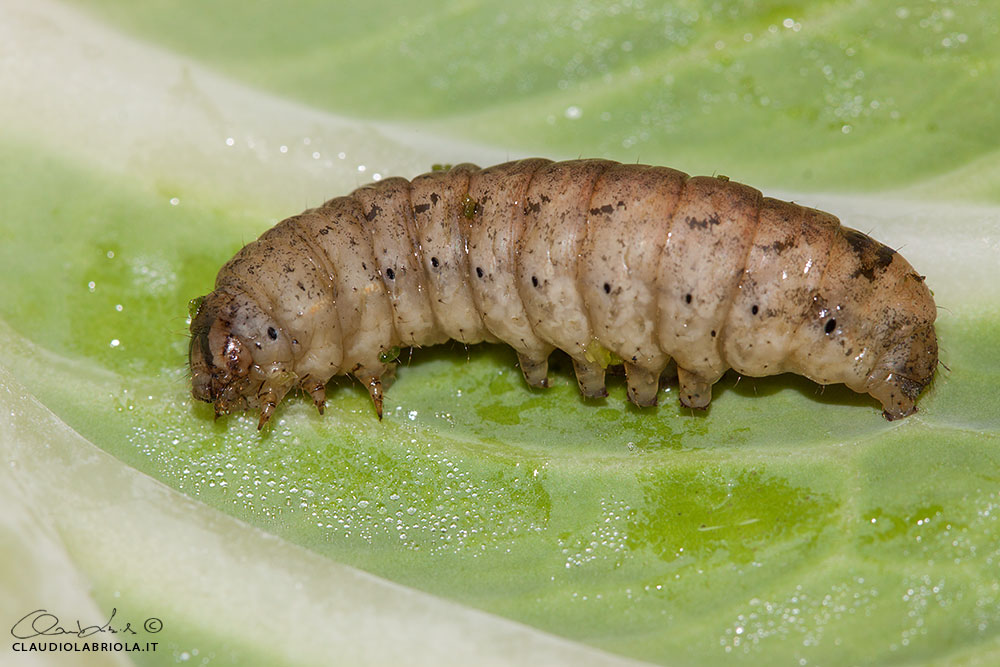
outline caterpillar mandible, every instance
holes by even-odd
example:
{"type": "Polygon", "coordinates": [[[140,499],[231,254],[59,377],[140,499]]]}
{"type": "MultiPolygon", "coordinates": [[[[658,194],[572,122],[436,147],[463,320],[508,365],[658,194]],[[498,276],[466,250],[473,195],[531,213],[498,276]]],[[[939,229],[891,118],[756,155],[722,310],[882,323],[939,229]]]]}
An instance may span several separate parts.
{"type": "Polygon", "coordinates": [[[502,342],[514,347],[527,383],[547,387],[547,358],[556,347],[570,355],[581,392],[587,397],[604,397],[606,367],[623,363],[629,399],[639,406],[656,406],[660,376],[671,361],[676,364],[681,404],[695,409],[709,406],[712,385],[730,368],[750,377],[795,372],[822,384],[842,383],[881,402],[886,420],[912,415],[917,397],[932,378],[937,366],[936,307],[925,281],[900,254],[823,212],[763,196],[758,190],[720,177],[694,177],[668,168],[591,159],[560,162],[527,158],[482,169],[467,163],[415,177],[382,179],[281,222],[239,252],[218,273],[214,291],[198,301],[192,320],[189,358],[195,399],[213,403],[216,414],[259,408],[261,429],[287,392],[296,387],[309,394],[322,414],[327,382],[337,374],[351,374],[367,387],[381,420],[383,378],[392,374],[398,348],[427,346],[453,339],[466,343],[502,342]]]}

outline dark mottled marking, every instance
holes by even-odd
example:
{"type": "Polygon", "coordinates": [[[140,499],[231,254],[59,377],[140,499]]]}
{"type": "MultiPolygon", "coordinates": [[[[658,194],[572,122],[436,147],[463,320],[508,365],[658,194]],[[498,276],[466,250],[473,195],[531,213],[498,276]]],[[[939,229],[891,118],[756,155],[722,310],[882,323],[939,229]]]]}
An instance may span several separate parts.
{"type": "Polygon", "coordinates": [[[885,270],[891,263],[896,251],[876,241],[867,235],[852,229],[843,228],[842,232],[846,241],[858,257],[860,267],[852,274],[852,278],[863,276],[870,281],[874,281],[877,274],[885,270]]]}
{"type": "Polygon", "coordinates": [[[429,204],[420,204],[413,207],[414,212],[418,214],[422,214],[426,212],[430,209],[431,205],[429,204]]]}
{"type": "Polygon", "coordinates": [[[762,250],[772,252],[777,255],[779,255],[785,250],[796,245],[795,238],[779,239],[767,245],[758,245],[757,247],[762,250]]]}
{"type": "Polygon", "coordinates": [[[686,217],[685,221],[691,229],[709,229],[720,224],[720,219],[717,213],[713,213],[704,219],[700,220],[691,216],[686,217]]]}
{"type": "Polygon", "coordinates": [[[388,268],[386,271],[386,275],[389,280],[394,280],[395,276],[395,272],[392,268],[388,268]]]}
{"type": "Polygon", "coordinates": [[[589,212],[591,215],[606,214],[611,214],[614,212],[614,208],[611,204],[606,204],[598,208],[591,208],[589,212]]]}
{"type": "Polygon", "coordinates": [[[373,203],[370,211],[364,216],[367,221],[371,222],[382,212],[382,208],[377,205],[373,203]]]}

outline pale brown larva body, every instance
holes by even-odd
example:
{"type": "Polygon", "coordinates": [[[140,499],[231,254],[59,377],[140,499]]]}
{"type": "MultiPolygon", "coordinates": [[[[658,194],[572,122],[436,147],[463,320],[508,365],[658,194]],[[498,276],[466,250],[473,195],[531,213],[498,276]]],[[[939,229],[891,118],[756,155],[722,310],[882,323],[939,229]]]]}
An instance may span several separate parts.
{"type": "Polygon", "coordinates": [[[528,384],[546,386],[548,355],[557,347],[571,356],[583,395],[606,396],[604,377],[607,364],[623,359],[629,398],[639,406],[655,406],[660,376],[671,360],[676,363],[681,404],[699,409],[709,405],[712,385],[730,368],[750,377],[795,372],[822,384],[840,383],[878,399],[888,420],[907,416],[937,367],[936,306],[923,280],[899,254],[820,211],[761,196],[759,191],[724,178],[692,177],[672,169],[595,160],[559,162],[531,158],[483,169],[466,164],[416,177],[383,179],[282,222],[245,247],[219,271],[214,291],[203,299],[192,321],[190,357],[194,397],[215,404],[216,413],[259,408],[261,427],[288,390],[298,387],[310,394],[322,412],[328,379],[349,372],[367,386],[381,417],[381,378],[394,370],[389,350],[430,345],[453,339],[466,343],[502,342],[514,347],[528,384]]]}

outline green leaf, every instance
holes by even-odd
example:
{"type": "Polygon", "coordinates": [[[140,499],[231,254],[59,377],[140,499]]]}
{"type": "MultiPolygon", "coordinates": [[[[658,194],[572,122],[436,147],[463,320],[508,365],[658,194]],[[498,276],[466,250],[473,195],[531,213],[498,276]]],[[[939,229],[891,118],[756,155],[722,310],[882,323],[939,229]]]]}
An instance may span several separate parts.
{"type": "Polygon", "coordinates": [[[374,1],[356,5],[310,0],[276,10],[233,0],[126,3],[109,0],[74,0],[109,20],[252,84],[322,108],[366,118],[420,121],[453,136],[570,157],[584,155],[671,165],[695,173],[726,173],[736,180],[814,190],[879,190],[941,175],[932,196],[952,194],[999,200],[1000,128],[993,87],[1000,55],[994,5],[960,0],[917,0],[899,4],[836,0],[713,2],[697,0],[600,3],[514,0],[503,3],[374,1]]]}
{"type": "Polygon", "coordinates": [[[1000,241],[1000,210],[990,206],[917,202],[899,195],[795,195],[902,250],[936,291],[943,368],[914,417],[888,424],[871,399],[792,376],[722,379],[709,412],[680,409],[669,385],[656,409],[635,409],[613,378],[607,400],[582,400],[565,357],[555,357],[550,390],[529,389],[507,347],[446,345],[402,354],[380,423],[363,388],[344,380],[330,385],[327,415],[319,417],[306,399],[289,397],[263,435],[250,415],[214,420],[210,406],[192,402],[186,370],[188,303],[208,291],[221,263],[276,220],[377,177],[414,174],[441,163],[502,161],[508,151],[461,143],[463,135],[511,146],[508,124],[526,131],[519,143],[541,152],[597,152],[648,125],[669,137],[643,140],[657,156],[677,138],[683,168],[728,155],[725,174],[754,173],[790,188],[831,173],[833,185],[919,187],[929,175],[970,197],[998,191],[996,178],[965,192],[954,176],[985,165],[992,148],[962,139],[981,130],[980,109],[955,97],[937,129],[859,112],[851,135],[828,127],[845,62],[866,72],[864,87],[891,79],[896,108],[916,113],[915,68],[932,65],[920,82],[947,78],[958,92],[984,92],[968,68],[991,71],[996,55],[983,41],[977,8],[911,5],[902,29],[884,23],[865,5],[747,5],[728,13],[694,2],[674,10],[621,5],[626,16],[603,22],[534,5],[496,27],[497,11],[476,5],[421,10],[411,34],[394,15],[363,35],[358,26],[371,15],[340,8],[336,25],[323,20],[326,4],[261,16],[214,3],[206,15],[151,3],[101,9],[132,29],[287,97],[271,97],[130,39],[60,5],[22,3],[0,10],[13,46],[27,53],[21,76],[1,80],[0,243],[0,386],[1,500],[3,613],[11,625],[34,608],[58,608],[62,619],[163,619],[159,650],[126,656],[145,665],[199,658],[226,664],[402,662],[614,663],[619,655],[663,664],[990,663],[1000,656],[999,406],[1000,290],[994,278],[1000,241]],[[640,115],[668,71],[683,119],[640,115]],[[831,62],[835,80],[796,87],[785,69],[831,62]],[[558,64],[606,35],[616,50],[584,54],[564,88],[558,64]],[[407,127],[340,118],[290,101],[292,97],[340,111],[405,120],[407,127]],[[409,68],[447,71],[459,52],[467,55],[443,93],[409,68]],[[514,43],[526,45],[483,80],[468,73],[514,43]],[[584,102],[580,118],[557,111],[585,99],[614,111],[606,122],[584,102]],[[786,128],[767,167],[759,150],[786,128]],[[657,39],[669,18],[684,41],[657,39]],[[942,163],[921,159],[944,145],[955,148],[942,163]],[[522,95],[516,71],[533,73],[522,95]],[[419,53],[399,59],[403,45],[420,46],[419,53]]]}

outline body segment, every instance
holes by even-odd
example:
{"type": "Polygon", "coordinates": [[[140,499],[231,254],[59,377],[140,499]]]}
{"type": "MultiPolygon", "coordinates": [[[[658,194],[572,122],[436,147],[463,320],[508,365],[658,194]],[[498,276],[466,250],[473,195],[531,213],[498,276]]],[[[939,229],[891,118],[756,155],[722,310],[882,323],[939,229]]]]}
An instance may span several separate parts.
{"type": "Polygon", "coordinates": [[[352,374],[368,388],[381,417],[382,378],[393,372],[392,358],[400,346],[429,346],[452,338],[466,343],[503,342],[514,347],[528,384],[546,386],[547,356],[557,347],[571,356],[581,391],[588,396],[605,396],[604,376],[607,365],[624,363],[630,401],[642,406],[655,405],[661,373],[676,364],[682,404],[702,409],[711,402],[711,387],[728,368],[753,377],[792,371],[824,384],[839,383],[877,398],[889,420],[909,415],[937,365],[934,301],[923,280],[899,254],[820,211],[764,197],[755,189],[722,178],[692,177],[671,169],[594,160],[560,162],[532,158],[481,169],[468,164],[406,180],[392,177],[278,223],[226,264],[192,320],[191,364],[195,397],[215,404],[217,413],[249,408],[261,410],[261,427],[286,392],[299,386],[323,409],[326,382],[335,375],[352,374]]]}

